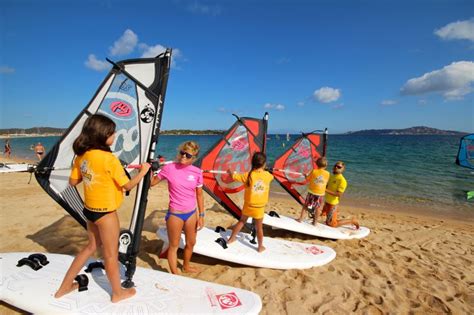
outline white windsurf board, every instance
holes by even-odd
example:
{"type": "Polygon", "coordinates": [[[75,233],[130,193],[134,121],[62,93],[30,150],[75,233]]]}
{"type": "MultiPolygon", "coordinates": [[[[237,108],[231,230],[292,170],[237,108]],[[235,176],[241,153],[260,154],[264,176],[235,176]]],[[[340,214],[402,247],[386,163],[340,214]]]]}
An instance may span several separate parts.
{"type": "Polygon", "coordinates": [[[0,163],[0,173],[19,172],[26,172],[31,165],[24,163],[0,163]]]}
{"type": "MultiPolygon", "coordinates": [[[[219,238],[224,238],[226,241],[230,236],[232,231],[228,230],[217,232],[205,226],[202,230],[198,231],[196,244],[193,249],[194,253],[223,260],[250,266],[277,269],[305,269],[323,265],[328,263],[336,257],[336,252],[331,248],[326,246],[297,242],[265,237],[263,244],[267,250],[260,253],[257,250],[257,244],[249,243],[253,238],[250,234],[244,233],[239,233],[235,242],[228,244],[226,249],[215,241],[219,238]]],[[[160,228],[157,232],[159,238],[165,241],[162,252],[168,248],[168,238],[166,228],[160,228]]],[[[184,234],[181,234],[180,244],[180,248],[184,248],[185,242],[184,234]]]]}
{"type": "MultiPolygon", "coordinates": [[[[0,253],[0,300],[31,313],[38,314],[166,314],[189,314],[193,313],[210,314],[258,314],[262,306],[260,297],[256,294],[246,290],[184,277],[145,268],[137,267],[133,280],[138,294],[130,298],[113,304],[110,300],[111,289],[104,270],[100,268],[95,269],[90,273],[85,273],[84,268],[80,274],[86,274],[89,280],[88,289],[81,292],[75,291],[56,300],[54,295],[73,259],[73,256],[44,253],[50,263],[35,271],[27,265],[17,267],[17,262],[21,259],[27,257],[33,253],[0,253]]],[[[124,267],[120,275],[124,278],[124,267]]]]}
{"type": "Polygon", "coordinates": [[[361,226],[358,230],[354,225],[346,225],[335,228],[327,225],[319,223],[315,226],[312,224],[312,220],[304,220],[303,222],[299,222],[290,217],[278,214],[280,217],[264,214],[263,224],[276,228],[283,229],[300,233],[324,238],[335,239],[358,239],[363,238],[369,235],[370,229],[361,226]]]}

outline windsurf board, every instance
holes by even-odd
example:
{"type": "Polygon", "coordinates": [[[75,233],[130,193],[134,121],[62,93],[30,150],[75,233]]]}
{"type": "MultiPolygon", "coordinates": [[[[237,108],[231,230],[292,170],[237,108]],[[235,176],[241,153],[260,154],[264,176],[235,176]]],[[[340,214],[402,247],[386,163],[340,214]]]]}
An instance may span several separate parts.
{"type": "MultiPolygon", "coordinates": [[[[332,248],[325,246],[284,240],[268,237],[264,237],[263,245],[265,246],[266,250],[260,253],[257,250],[257,244],[250,243],[253,238],[250,234],[244,233],[239,233],[236,241],[231,244],[222,241],[216,242],[219,239],[227,240],[230,236],[232,231],[223,229],[218,232],[207,227],[205,227],[197,232],[197,239],[193,251],[195,253],[214,258],[250,266],[278,269],[305,269],[323,265],[328,263],[336,257],[336,253],[332,248]]],[[[165,241],[162,252],[166,251],[169,243],[166,228],[160,228],[157,232],[159,238],[165,241]]],[[[185,244],[185,235],[181,233],[180,248],[184,248],[185,244]]]]}
{"type": "Polygon", "coordinates": [[[370,229],[362,226],[358,229],[352,225],[346,225],[335,228],[318,222],[316,226],[312,225],[312,220],[305,220],[301,222],[296,221],[294,218],[278,214],[275,215],[276,211],[271,211],[270,214],[264,214],[263,224],[276,228],[283,229],[300,233],[324,238],[335,239],[358,239],[363,238],[369,235],[370,229]]]}
{"type": "Polygon", "coordinates": [[[26,172],[31,165],[24,163],[0,163],[0,173],[19,172],[26,172]]]}
{"type": "MultiPolygon", "coordinates": [[[[84,267],[81,273],[87,275],[88,281],[87,290],[72,292],[58,299],[53,297],[73,259],[72,256],[56,254],[44,254],[49,264],[43,265],[36,260],[35,264],[27,263],[17,268],[18,262],[34,253],[0,253],[0,300],[28,312],[36,314],[163,314],[189,314],[193,313],[210,314],[258,314],[262,307],[261,299],[257,294],[241,289],[180,276],[145,268],[137,267],[133,280],[138,294],[130,298],[113,304],[110,300],[111,289],[104,270],[100,268],[93,269],[90,273],[86,273],[84,267]],[[30,265],[40,265],[40,269],[34,271],[30,265]]],[[[124,268],[121,268],[121,275],[124,280],[124,268]]],[[[92,259],[88,262],[96,262],[92,259]]]]}

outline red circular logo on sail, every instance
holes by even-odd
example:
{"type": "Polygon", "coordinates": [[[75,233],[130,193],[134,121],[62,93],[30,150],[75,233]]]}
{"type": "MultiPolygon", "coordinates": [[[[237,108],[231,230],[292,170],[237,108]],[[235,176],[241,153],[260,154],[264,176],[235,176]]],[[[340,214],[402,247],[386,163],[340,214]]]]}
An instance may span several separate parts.
{"type": "Polygon", "coordinates": [[[235,151],[240,151],[244,150],[247,146],[247,141],[244,139],[237,139],[232,142],[232,149],[237,150],[235,151]]]}
{"type": "Polygon", "coordinates": [[[110,108],[112,112],[116,115],[121,117],[125,117],[130,116],[132,112],[132,108],[129,104],[125,103],[122,101],[117,101],[112,103],[111,102],[110,108]]]}

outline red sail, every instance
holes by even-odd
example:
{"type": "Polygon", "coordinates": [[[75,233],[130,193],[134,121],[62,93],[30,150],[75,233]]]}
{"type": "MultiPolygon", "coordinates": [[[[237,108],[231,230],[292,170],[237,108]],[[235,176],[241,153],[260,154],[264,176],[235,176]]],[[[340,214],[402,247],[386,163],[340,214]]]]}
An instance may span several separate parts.
{"type": "Polygon", "coordinates": [[[208,150],[195,164],[203,170],[204,186],[204,190],[236,218],[240,218],[241,214],[241,209],[229,198],[228,194],[236,193],[244,189],[244,184],[232,181],[229,175],[225,173],[228,169],[239,173],[249,172],[251,168],[251,158],[255,152],[265,152],[265,145],[267,128],[268,114],[266,113],[264,118],[260,119],[244,117],[240,118],[236,116],[237,120],[215,145],[208,150]]]}
{"type": "Polygon", "coordinates": [[[302,205],[304,204],[307,191],[307,182],[303,174],[307,174],[317,167],[315,162],[317,158],[325,156],[326,152],[327,133],[317,133],[313,132],[308,134],[304,134],[295,140],[291,147],[276,159],[273,166],[272,171],[276,181],[298,202],[302,205]]]}

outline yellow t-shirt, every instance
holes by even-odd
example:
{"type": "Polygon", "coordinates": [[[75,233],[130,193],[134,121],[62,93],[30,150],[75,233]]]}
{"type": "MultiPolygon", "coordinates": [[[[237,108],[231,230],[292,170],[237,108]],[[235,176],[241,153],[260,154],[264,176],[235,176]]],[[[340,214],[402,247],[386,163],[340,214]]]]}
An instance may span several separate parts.
{"type": "MultiPolygon", "coordinates": [[[[344,178],[342,174],[331,174],[327,186],[327,190],[329,190],[335,192],[339,192],[343,193],[346,190],[347,186],[347,182],[345,178],[344,178]]],[[[333,205],[337,205],[339,202],[339,197],[326,193],[325,198],[325,202],[330,204],[333,205]]]]}
{"type": "Polygon", "coordinates": [[[129,180],[118,158],[110,152],[99,150],[89,150],[81,156],[76,157],[73,166],[70,177],[72,179],[81,179],[84,185],[85,207],[91,211],[100,212],[110,212],[118,209],[122,202],[123,198],[123,191],[122,186],[126,184],[129,180]]]}
{"type": "MultiPolygon", "coordinates": [[[[261,171],[256,170],[251,172],[251,178],[250,187],[245,186],[244,200],[244,206],[257,207],[264,207],[268,201],[269,198],[270,184],[274,177],[268,171],[260,170],[261,171]]],[[[232,178],[236,181],[242,182],[246,186],[247,179],[249,173],[236,174],[237,173],[232,175],[232,178]]]]}
{"type": "Polygon", "coordinates": [[[331,174],[327,171],[322,169],[315,169],[310,172],[310,173],[306,178],[308,181],[308,192],[314,195],[320,196],[324,196],[327,183],[331,174]]]}

